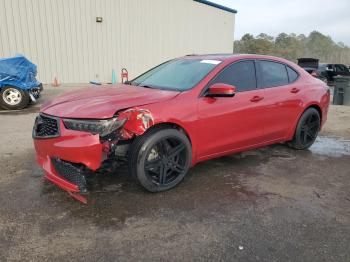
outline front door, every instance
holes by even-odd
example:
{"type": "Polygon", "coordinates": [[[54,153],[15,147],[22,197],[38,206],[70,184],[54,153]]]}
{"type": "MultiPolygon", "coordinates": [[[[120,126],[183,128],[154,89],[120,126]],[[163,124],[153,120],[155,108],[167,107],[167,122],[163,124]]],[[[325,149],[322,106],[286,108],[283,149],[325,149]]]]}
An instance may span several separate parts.
{"type": "Polygon", "coordinates": [[[263,108],[262,103],[264,99],[263,90],[257,89],[255,61],[251,60],[246,60],[232,63],[224,69],[209,83],[208,87],[216,83],[222,83],[232,85],[236,87],[236,95],[233,97],[220,97],[212,98],[203,96],[199,98],[198,109],[200,128],[197,132],[199,144],[198,149],[199,157],[203,159],[233,151],[238,151],[262,143],[263,134],[264,118],[262,114],[263,108]]]}

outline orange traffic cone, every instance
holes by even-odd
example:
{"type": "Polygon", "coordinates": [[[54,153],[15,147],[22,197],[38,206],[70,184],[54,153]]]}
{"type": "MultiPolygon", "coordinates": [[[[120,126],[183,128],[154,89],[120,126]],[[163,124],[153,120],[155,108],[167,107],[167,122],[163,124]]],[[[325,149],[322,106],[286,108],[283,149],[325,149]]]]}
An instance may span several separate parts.
{"type": "Polygon", "coordinates": [[[57,77],[55,77],[53,82],[52,85],[54,87],[58,87],[60,85],[57,79],[57,77]]]}

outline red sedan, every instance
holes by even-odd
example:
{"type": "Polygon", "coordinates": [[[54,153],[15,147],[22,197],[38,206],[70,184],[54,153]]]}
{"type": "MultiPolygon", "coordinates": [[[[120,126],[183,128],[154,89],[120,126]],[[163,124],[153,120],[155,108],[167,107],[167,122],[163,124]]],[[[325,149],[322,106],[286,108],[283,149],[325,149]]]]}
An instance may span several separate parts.
{"type": "Polygon", "coordinates": [[[307,149],[313,144],[322,126],[326,122],[330,96],[328,87],[321,81],[311,76],[301,68],[292,62],[276,57],[252,55],[221,55],[188,56],[166,62],[148,71],[128,83],[110,87],[92,87],[64,94],[49,102],[44,104],[33,128],[33,136],[38,162],[44,170],[46,178],[71,193],[87,193],[86,175],[92,172],[99,171],[106,166],[123,161],[128,163],[130,174],[146,189],[153,192],[163,191],[174,187],[181,182],[191,166],[201,161],[276,143],[285,142],[294,149],[307,149]]]}

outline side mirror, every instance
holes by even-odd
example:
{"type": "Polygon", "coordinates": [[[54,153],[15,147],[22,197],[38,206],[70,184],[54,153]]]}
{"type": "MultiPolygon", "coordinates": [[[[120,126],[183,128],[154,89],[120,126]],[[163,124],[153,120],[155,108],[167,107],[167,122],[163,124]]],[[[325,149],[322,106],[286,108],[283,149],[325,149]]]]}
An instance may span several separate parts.
{"type": "Polygon", "coordinates": [[[333,68],[329,67],[328,68],[327,66],[326,71],[333,72],[335,70],[333,68]]]}
{"type": "Polygon", "coordinates": [[[206,95],[208,97],[233,97],[236,93],[236,87],[231,85],[220,83],[216,83],[209,87],[209,88],[206,95]]]}

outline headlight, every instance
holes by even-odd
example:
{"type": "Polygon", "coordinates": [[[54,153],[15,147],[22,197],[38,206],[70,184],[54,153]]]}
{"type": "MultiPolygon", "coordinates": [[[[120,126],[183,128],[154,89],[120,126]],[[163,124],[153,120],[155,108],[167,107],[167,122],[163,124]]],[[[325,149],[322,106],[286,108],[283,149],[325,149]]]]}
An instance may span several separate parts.
{"type": "Polygon", "coordinates": [[[111,118],[113,119],[99,120],[90,120],[68,119],[63,119],[64,125],[66,128],[72,130],[88,132],[94,134],[98,134],[102,137],[103,137],[109,134],[123,126],[126,121],[126,119],[121,120],[117,120],[117,118],[111,118]]]}

